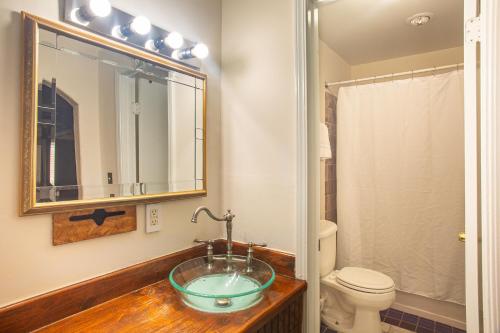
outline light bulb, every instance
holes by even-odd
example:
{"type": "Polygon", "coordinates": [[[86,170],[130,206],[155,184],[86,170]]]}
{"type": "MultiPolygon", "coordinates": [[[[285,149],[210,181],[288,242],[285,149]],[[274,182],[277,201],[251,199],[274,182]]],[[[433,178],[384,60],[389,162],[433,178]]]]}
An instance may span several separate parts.
{"type": "Polygon", "coordinates": [[[169,33],[165,40],[166,44],[171,48],[173,49],[177,49],[181,47],[184,43],[184,39],[182,35],[180,33],[176,32],[172,32],[170,33],[169,33]]]}
{"type": "Polygon", "coordinates": [[[197,43],[193,48],[191,52],[194,56],[200,59],[203,59],[207,57],[209,53],[208,47],[205,44],[201,43],[197,43]]]}
{"type": "Polygon", "coordinates": [[[70,17],[71,21],[84,26],[88,26],[90,22],[82,17],[81,12],[81,8],[73,8],[70,13],[70,17]]]}
{"type": "Polygon", "coordinates": [[[97,17],[104,17],[108,16],[111,12],[111,5],[109,1],[107,0],[90,0],[88,4],[88,7],[91,13],[92,14],[97,17]]]}
{"type": "Polygon", "coordinates": [[[145,35],[149,33],[151,29],[151,24],[149,20],[145,17],[143,16],[139,16],[135,18],[134,18],[131,24],[130,25],[130,29],[134,32],[141,35],[145,35]]]}
{"type": "Polygon", "coordinates": [[[127,40],[127,36],[122,33],[122,27],[119,25],[117,25],[113,27],[111,31],[111,35],[116,38],[123,40],[127,40]]]}
{"type": "Polygon", "coordinates": [[[159,50],[155,45],[155,41],[151,39],[150,39],[145,42],[145,48],[151,51],[158,52],[159,50]]]}
{"type": "Polygon", "coordinates": [[[171,55],[172,58],[176,60],[180,60],[179,51],[180,50],[174,50],[171,55]]]}

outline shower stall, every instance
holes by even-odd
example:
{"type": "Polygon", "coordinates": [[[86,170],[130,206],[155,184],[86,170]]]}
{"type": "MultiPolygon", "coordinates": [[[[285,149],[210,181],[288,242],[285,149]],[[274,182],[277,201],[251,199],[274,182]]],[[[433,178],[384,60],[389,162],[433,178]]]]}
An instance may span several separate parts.
{"type": "Polygon", "coordinates": [[[342,86],[338,93],[336,146],[337,187],[338,267],[354,266],[370,268],[385,273],[395,281],[398,290],[405,293],[461,305],[465,304],[465,285],[464,244],[457,241],[457,235],[464,230],[464,173],[463,72],[458,65],[450,65],[447,73],[438,73],[434,70],[428,71],[424,77],[412,77],[411,73],[403,73],[411,77],[402,80],[397,78],[384,82],[360,85],[342,86]]]}

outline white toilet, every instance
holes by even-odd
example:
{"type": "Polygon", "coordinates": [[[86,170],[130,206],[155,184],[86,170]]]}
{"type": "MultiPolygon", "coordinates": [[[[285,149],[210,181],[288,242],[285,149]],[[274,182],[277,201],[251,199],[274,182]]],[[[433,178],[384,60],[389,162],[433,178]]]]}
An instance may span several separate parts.
{"type": "Polygon", "coordinates": [[[323,323],[340,333],[381,333],[382,331],[379,312],[390,307],[395,299],[395,288],[394,281],[386,275],[373,270],[357,267],[345,267],[338,271],[334,270],[336,258],[336,241],[337,225],[331,221],[320,220],[320,239],[321,309],[321,319],[323,323]]]}

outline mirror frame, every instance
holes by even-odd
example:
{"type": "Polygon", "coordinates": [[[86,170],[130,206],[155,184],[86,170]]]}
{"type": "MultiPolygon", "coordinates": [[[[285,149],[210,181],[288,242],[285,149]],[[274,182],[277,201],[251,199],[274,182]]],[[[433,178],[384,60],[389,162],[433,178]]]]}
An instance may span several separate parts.
{"type": "Polygon", "coordinates": [[[207,75],[190,67],[126,44],[77,28],[65,23],[46,19],[21,11],[22,19],[23,43],[21,80],[21,136],[21,186],[20,215],[41,214],[120,205],[132,205],[161,202],[166,200],[205,196],[207,195],[207,142],[206,138],[207,128],[206,114],[207,110],[207,75]],[[40,27],[54,32],[63,34],[78,40],[160,65],[172,70],[201,79],[204,83],[203,98],[203,189],[199,190],[176,192],[170,192],[123,197],[103,198],[40,203],[36,203],[36,153],[38,89],[38,39],[40,27]]]}

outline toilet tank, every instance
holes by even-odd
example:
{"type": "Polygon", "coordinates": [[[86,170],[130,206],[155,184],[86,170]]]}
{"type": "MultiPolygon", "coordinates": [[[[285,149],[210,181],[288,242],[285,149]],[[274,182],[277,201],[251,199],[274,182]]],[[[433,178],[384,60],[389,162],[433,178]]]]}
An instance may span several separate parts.
{"type": "Polygon", "coordinates": [[[332,272],[335,266],[336,258],[336,241],[337,225],[331,221],[325,220],[320,220],[319,236],[320,246],[320,273],[321,277],[322,277],[332,272]]]}

